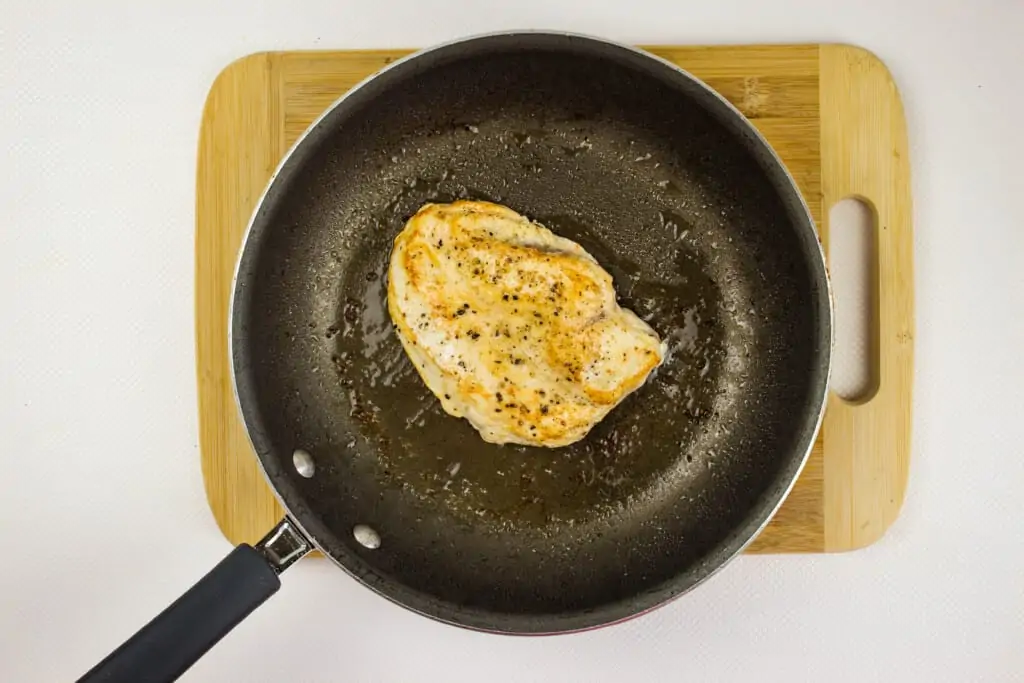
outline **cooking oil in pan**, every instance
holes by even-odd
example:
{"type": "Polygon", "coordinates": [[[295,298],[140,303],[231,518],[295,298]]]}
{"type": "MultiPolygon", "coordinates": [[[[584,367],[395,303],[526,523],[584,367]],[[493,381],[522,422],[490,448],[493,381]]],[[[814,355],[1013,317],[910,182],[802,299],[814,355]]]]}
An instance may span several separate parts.
{"type": "MultiPolygon", "coordinates": [[[[647,277],[643,266],[607,247],[582,221],[570,216],[530,216],[555,232],[580,244],[612,274],[620,303],[650,323],[669,344],[666,359],[646,383],[603,420],[581,441],[565,448],[547,449],[485,443],[467,422],[447,415],[412,367],[391,325],[386,302],[386,273],[389,250],[381,244],[367,246],[368,259],[356,259],[342,290],[359,294],[345,300],[335,334],[327,341],[334,344],[335,367],[352,394],[352,416],[375,445],[383,479],[430,504],[473,524],[542,528],[591,522],[603,507],[615,508],[632,495],[650,495],[660,481],[692,465],[682,455],[714,410],[718,367],[723,357],[720,331],[715,320],[719,296],[698,255],[680,245],[674,256],[672,282],[647,277]]],[[[400,199],[389,208],[391,223],[376,239],[387,243],[404,221],[400,199]]],[[[436,181],[417,181],[406,186],[409,194],[429,193],[439,201],[449,201],[436,181]]],[[[677,245],[684,236],[683,218],[669,215],[655,228],[672,232],[671,239],[677,245]]]]}

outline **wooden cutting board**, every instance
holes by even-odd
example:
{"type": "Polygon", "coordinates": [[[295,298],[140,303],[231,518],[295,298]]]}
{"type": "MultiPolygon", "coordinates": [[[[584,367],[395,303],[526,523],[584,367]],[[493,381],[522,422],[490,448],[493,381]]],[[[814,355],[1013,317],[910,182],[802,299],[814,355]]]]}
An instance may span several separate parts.
{"type": "MultiPolygon", "coordinates": [[[[683,67],[721,93],[753,121],[789,167],[809,205],[828,251],[828,207],[848,196],[868,201],[876,216],[877,289],[876,390],[869,399],[851,403],[831,394],[822,428],[804,472],[777,515],[750,547],[751,552],[831,552],[859,548],[877,541],[898,515],[907,481],[910,444],[913,331],[912,231],[908,153],[904,116],[897,88],[883,63],[863,49],[839,45],[774,45],[770,46],[650,47],[646,49],[683,67]]],[[[283,514],[261,473],[238,416],[230,379],[227,335],[230,286],[237,250],[252,210],[282,155],[310,123],[349,87],[410,51],[275,52],[250,55],[230,64],[214,81],[203,112],[198,159],[196,226],[196,319],[201,459],[207,495],[220,528],[232,543],[257,541],[283,514]]]]}

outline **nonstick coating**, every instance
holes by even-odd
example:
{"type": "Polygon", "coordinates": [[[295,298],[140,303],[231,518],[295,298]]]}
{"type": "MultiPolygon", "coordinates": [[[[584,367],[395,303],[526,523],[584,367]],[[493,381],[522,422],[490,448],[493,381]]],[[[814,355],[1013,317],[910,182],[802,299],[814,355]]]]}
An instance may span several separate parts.
{"type": "Polygon", "coordinates": [[[827,381],[831,337],[829,297],[821,253],[806,209],[780,163],[740,115],[697,81],[646,54],[602,41],[552,34],[511,34],[472,39],[427,51],[384,72],[341,101],[307,134],[278,173],[256,214],[239,265],[232,319],[232,353],[241,410],[263,467],[289,511],[323,551],[370,587],[414,610],[453,623],[501,632],[554,632],[591,627],[640,613],[693,586],[731,558],[763,526],[799,473],[819,423],[827,381]],[[386,273],[392,239],[421,204],[461,198],[498,201],[582,244],[613,274],[620,301],[647,320],[671,346],[670,360],[580,443],[556,450],[485,444],[467,422],[444,414],[402,351],[385,309],[386,273]],[[298,476],[291,459],[296,448],[310,452],[317,466],[311,479],[298,476]],[[364,549],[352,535],[358,524],[370,525],[382,538],[380,549],[364,549]]]}

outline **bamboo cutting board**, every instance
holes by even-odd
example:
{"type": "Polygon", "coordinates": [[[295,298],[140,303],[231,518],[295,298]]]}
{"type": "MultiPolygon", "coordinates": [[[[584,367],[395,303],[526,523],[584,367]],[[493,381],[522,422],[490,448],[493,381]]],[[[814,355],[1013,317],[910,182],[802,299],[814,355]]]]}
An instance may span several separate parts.
{"type": "MultiPolygon", "coordinates": [[[[845,197],[857,197],[869,203],[876,219],[875,310],[875,390],[870,398],[852,403],[830,394],[823,425],[804,472],[776,516],[750,547],[750,552],[832,552],[860,548],[878,540],[899,513],[908,476],[913,342],[912,227],[906,130],[900,96],[884,64],[865,50],[840,44],[708,47],[650,47],[649,51],[678,64],[717,90],[751,119],[785,161],[809,204],[828,252],[828,208],[845,197]]],[[[232,63],[218,76],[208,95],[200,130],[196,217],[196,324],[201,458],[207,496],[220,528],[231,542],[256,542],[277,522],[282,513],[259,468],[237,413],[231,382],[227,340],[229,295],[237,250],[255,204],[283,154],[314,119],[351,86],[409,51],[278,52],[254,54],[232,63]]]]}

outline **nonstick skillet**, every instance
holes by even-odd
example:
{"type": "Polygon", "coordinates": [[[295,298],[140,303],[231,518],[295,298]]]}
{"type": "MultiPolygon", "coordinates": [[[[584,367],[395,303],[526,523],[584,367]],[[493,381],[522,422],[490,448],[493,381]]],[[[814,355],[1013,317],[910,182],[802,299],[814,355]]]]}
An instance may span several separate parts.
{"type": "Polygon", "coordinates": [[[236,268],[230,326],[235,391],[252,445],[288,516],[255,547],[241,545],[174,604],[87,674],[84,680],[173,680],[279,587],[278,573],[315,548],[363,584],[409,609],[450,624],[498,633],[553,634],[607,625],[652,609],[702,582],[741,550],[775,512],[805,463],[823,412],[831,357],[831,303],[824,259],[807,208],[783,164],[744,117],[703,83],[650,54],[602,40],[566,34],[508,33],[460,40],[404,58],[350,91],[313,124],[284,159],[254,213],[236,268]],[[583,245],[613,275],[619,300],[650,323],[670,345],[668,361],[580,442],[563,449],[489,445],[464,421],[445,415],[402,351],[385,308],[386,270],[393,238],[421,205],[464,198],[497,201],[583,245]]]}

